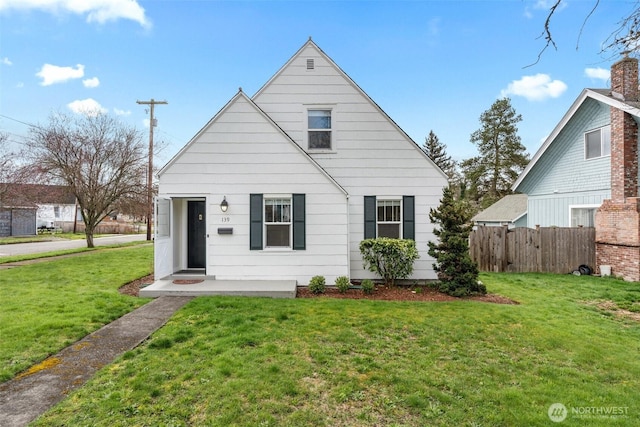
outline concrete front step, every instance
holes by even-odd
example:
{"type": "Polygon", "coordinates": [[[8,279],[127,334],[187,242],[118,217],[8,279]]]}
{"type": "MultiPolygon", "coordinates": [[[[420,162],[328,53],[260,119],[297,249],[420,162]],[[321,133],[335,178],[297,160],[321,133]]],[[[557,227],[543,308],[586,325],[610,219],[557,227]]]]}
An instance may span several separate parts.
{"type": "Polygon", "coordinates": [[[210,277],[188,275],[181,275],[158,280],[148,286],[140,289],[139,296],[155,298],[162,296],[192,296],[215,295],[282,298],[295,298],[297,282],[293,280],[216,280],[210,277]]]}

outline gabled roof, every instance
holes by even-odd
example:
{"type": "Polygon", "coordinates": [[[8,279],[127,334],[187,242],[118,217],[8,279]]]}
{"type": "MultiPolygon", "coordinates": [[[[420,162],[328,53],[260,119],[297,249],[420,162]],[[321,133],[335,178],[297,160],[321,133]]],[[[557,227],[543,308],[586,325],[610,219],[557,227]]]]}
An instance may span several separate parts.
{"type": "Polygon", "coordinates": [[[1,185],[2,186],[0,206],[7,207],[35,207],[38,205],[71,205],[75,204],[76,199],[71,191],[70,187],[59,185],[25,184],[6,183],[1,185]]]}
{"type": "Polygon", "coordinates": [[[343,76],[347,82],[351,85],[369,102],[373,105],[376,110],[386,118],[407,141],[413,145],[420,155],[427,159],[433,166],[438,171],[448,180],[447,176],[422,149],[382,108],[336,63],[309,37],[308,41],[264,84],[251,98],[256,99],[281,73],[309,47],[313,47],[323,58],[343,76]]]}
{"type": "Polygon", "coordinates": [[[586,88],[581,93],[535,154],[525,169],[511,187],[513,191],[517,191],[517,188],[540,159],[548,148],[552,144],[563,129],[576,113],[582,104],[589,98],[624,111],[640,119],[640,103],[634,102],[627,102],[612,95],[611,89],[592,89],[586,88]]]}
{"type": "Polygon", "coordinates": [[[527,213],[527,204],[528,196],[525,194],[515,194],[511,195],[507,195],[486,209],[476,215],[472,219],[473,222],[515,222],[527,213]]]}
{"type": "Polygon", "coordinates": [[[213,117],[207,123],[166,165],[158,172],[159,177],[190,147],[197,142],[210,126],[216,122],[230,107],[240,99],[245,100],[250,105],[270,124],[299,152],[304,156],[305,159],[317,169],[344,194],[348,195],[347,191],[330,175],[307,153],[296,143],[291,138],[280,126],[276,123],[250,98],[240,88],[236,95],[230,99],[220,111],[213,117]]]}

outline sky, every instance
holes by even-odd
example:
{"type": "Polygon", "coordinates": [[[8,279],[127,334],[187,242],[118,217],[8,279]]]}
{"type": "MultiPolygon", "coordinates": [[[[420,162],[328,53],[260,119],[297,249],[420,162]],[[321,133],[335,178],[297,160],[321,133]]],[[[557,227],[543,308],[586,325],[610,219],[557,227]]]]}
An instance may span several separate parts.
{"type": "Polygon", "coordinates": [[[470,135],[481,126],[479,118],[497,99],[507,96],[521,119],[518,133],[529,154],[534,154],[584,88],[610,87],[609,68],[619,58],[601,54],[601,45],[636,4],[636,0],[602,0],[590,16],[596,0],[564,0],[552,19],[551,27],[557,48],[550,47],[537,59],[546,42],[540,37],[552,0],[530,0],[294,1],[136,0],[0,0],[0,131],[8,134],[10,143],[18,147],[32,125],[45,125],[54,113],[83,114],[96,109],[118,117],[123,123],[136,127],[148,138],[148,107],[135,101],[164,100],[168,104],[155,106],[154,143],[164,147],[155,160],[160,166],[170,160],[241,88],[251,96],[290,59],[310,37],[420,146],[432,129],[453,159],[462,160],[478,155],[470,135]]]}

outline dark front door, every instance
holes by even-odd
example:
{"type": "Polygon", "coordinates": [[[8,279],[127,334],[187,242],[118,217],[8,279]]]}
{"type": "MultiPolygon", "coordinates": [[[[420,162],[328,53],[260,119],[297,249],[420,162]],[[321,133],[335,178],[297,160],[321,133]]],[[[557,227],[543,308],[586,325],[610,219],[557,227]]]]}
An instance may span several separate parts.
{"type": "Polygon", "coordinates": [[[188,201],[188,241],[187,268],[205,268],[206,260],[206,226],[205,201],[188,201]]]}

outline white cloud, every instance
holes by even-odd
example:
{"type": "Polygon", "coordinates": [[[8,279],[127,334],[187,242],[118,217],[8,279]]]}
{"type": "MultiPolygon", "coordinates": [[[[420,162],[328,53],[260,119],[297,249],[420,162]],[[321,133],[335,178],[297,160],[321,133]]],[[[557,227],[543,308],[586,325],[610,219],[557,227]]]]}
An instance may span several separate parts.
{"type": "Polygon", "coordinates": [[[541,101],[550,98],[556,98],[563,94],[567,89],[567,85],[563,82],[559,80],[552,80],[549,75],[540,73],[532,76],[524,76],[519,80],[512,81],[507,88],[501,91],[501,96],[503,97],[512,95],[524,97],[531,101],[541,101]]]}
{"type": "Polygon", "coordinates": [[[127,116],[131,115],[131,111],[129,110],[123,110],[116,108],[114,108],[114,113],[119,116],[127,116]]]}
{"type": "MultiPolygon", "coordinates": [[[[550,12],[551,7],[552,7],[558,2],[555,0],[535,0],[530,4],[526,4],[525,7],[524,16],[529,19],[534,18],[534,12],[531,10],[543,10],[547,13],[550,12]]],[[[567,1],[562,1],[556,8],[555,13],[563,10],[567,7],[567,1]]]]}
{"type": "Polygon", "coordinates": [[[68,104],[67,105],[70,110],[77,114],[82,114],[92,116],[107,112],[107,110],[101,106],[98,102],[91,98],[86,98],[88,99],[74,101],[68,104]]]}
{"type": "Polygon", "coordinates": [[[80,64],[76,64],[76,68],[70,67],[62,67],[49,64],[44,64],[41,70],[36,75],[44,80],[39,84],[46,86],[58,83],[62,83],[72,79],[82,78],[84,75],[84,65],[80,64]]]}
{"type": "Polygon", "coordinates": [[[100,82],[98,78],[97,77],[93,77],[93,78],[83,80],[82,82],[85,88],[94,88],[99,86],[100,84],[100,82]]]}
{"type": "Polygon", "coordinates": [[[3,57],[1,60],[2,64],[10,66],[13,65],[12,61],[7,57],[3,57]]]}
{"type": "Polygon", "coordinates": [[[586,76],[592,79],[597,79],[602,80],[606,82],[610,79],[610,71],[609,69],[599,68],[586,68],[585,71],[585,76],[586,76]]]}
{"type": "Polygon", "coordinates": [[[145,15],[145,9],[140,6],[137,0],[0,0],[0,11],[12,9],[29,10],[35,9],[53,13],[67,12],[85,16],[88,23],[95,22],[100,24],[121,19],[128,19],[137,22],[142,26],[146,28],[151,28],[151,23],[145,15]]]}

